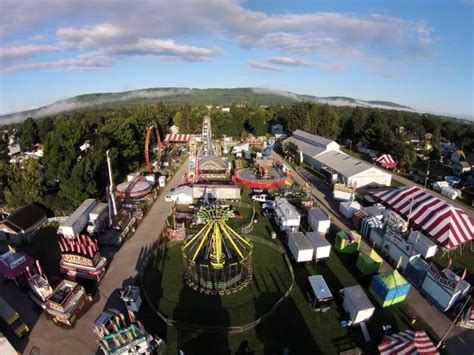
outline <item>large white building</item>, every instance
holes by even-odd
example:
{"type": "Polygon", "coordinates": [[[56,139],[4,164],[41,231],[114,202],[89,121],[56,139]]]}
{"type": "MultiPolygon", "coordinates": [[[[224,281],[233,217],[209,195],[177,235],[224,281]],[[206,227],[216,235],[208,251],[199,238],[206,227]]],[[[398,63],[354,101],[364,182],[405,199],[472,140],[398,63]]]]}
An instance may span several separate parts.
{"type": "Polygon", "coordinates": [[[391,174],[380,169],[370,164],[354,158],[342,152],[338,143],[330,139],[308,133],[300,130],[296,130],[291,137],[284,141],[286,143],[291,142],[295,144],[300,152],[302,160],[319,170],[325,169],[337,175],[337,180],[342,183],[358,188],[369,185],[375,184],[379,185],[390,186],[391,182],[391,174]]]}

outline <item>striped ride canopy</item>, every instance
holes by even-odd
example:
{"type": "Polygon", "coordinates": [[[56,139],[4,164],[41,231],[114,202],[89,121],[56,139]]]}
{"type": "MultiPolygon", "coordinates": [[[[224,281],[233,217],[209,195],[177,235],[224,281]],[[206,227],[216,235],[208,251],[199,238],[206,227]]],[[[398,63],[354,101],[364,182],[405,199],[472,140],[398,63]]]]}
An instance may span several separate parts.
{"type": "Polygon", "coordinates": [[[408,188],[381,191],[371,194],[375,199],[394,210],[405,218],[409,220],[412,225],[429,235],[440,244],[449,249],[453,249],[462,244],[474,239],[474,224],[463,210],[455,207],[445,201],[434,196],[428,192],[416,186],[408,188]]]}
{"type": "Polygon", "coordinates": [[[393,168],[397,166],[398,164],[393,157],[389,154],[384,154],[376,158],[374,158],[374,161],[380,165],[380,166],[388,168],[393,168]]]}
{"type": "Polygon", "coordinates": [[[405,330],[405,331],[394,334],[390,336],[385,336],[378,348],[381,355],[407,355],[424,354],[428,355],[433,354],[439,354],[439,353],[431,340],[425,331],[421,331],[405,330]]]}
{"type": "Polygon", "coordinates": [[[164,141],[167,142],[186,142],[190,141],[191,137],[191,134],[166,134],[164,141]]]}

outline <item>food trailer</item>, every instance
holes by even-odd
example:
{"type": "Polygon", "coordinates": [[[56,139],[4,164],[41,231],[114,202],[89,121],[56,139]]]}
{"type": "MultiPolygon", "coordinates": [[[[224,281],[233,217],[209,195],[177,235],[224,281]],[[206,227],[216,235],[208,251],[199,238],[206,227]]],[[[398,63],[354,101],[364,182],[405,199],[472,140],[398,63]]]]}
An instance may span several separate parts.
{"type": "Polygon", "coordinates": [[[333,301],[333,296],[322,275],[313,275],[308,277],[308,297],[310,305],[313,309],[317,311],[326,312],[330,307],[333,301]]]}

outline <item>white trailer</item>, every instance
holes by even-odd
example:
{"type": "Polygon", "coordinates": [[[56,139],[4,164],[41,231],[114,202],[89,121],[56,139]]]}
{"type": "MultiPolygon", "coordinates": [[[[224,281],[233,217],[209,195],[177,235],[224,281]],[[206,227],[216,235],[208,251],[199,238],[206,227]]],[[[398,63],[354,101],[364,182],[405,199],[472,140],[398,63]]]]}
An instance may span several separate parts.
{"type": "Polygon", "coordinates": [[[287,199],[278,197],[275,200],[275,211],[274,218],[276,223],[279,227],[281,231],[288,231],[293,232],[298,230],[300,225],[301,220],[301,216],[297,210],[296,207],[289,203],[287,199]]]}
{"type": "Polygon", "coordinates": [[[312,246],[308,238],[301,232],[295,232],[289,234],[288,242],[288,246],[296,262],[307,262],[312,260],[314,251],[312,246]]]}
{"type": "Polygon", "coordinates": [[[407,240],[410,243],[414,243],[414,249],[425,259],[431,258],[436,254],[437,250],[437,245],[430,239],[418,231],[414,231],[412,230],[407,240]]]}
{"type": "Polygon", "coordinates": [[[349,318],[353,325],[359,324],[364,321],[368,321],[372,316],[374,314],[375,308],[368,297],[365,293],[360,285],[355,286],[347,287],[339,291],[343,300],[343,306],[344,310],[349,314],[349,318]]]}
{"type": "Polygon", "coordinates": [[[89,219],[87,227],[87,233],[91,234],[99,232],[106,228],[109,216],[108,205],[107,203],[98,203],[96,207],[89,213],[89,219]]]}
{"type": "Polygon", "coordinates": [[[83,231],[87,224],[89,220],[89,213],[94,209],[97,204],[96,199],[86,199],[67,219],[66,221],[62,223],[58,229],[58,234],[61,234],[67,237],[73,237],[79,234],[83,231]]]}
{"type": "Polygon", "coordinates": [[[232,148],[232,154],[234,154],[241,153],[245,151],[249,151],[250,148],[249,143],[244,143],[236,145],[232,148]]]}
{"type": "Polygon", "coordinates": [[[314,260],[317,261],[323,259],[329,258],[331,250],[331,244],[318,232],[309,232],[305,234],[313,248],[314,252],[314,260]]]}
{"type": "Polygon", "coordinates": [[[324,235],[328,233],[330,228],[331,223],[329,218],[321,209],[317,208],[311,208],[308,212],[308,223],[312,230],[320,233],[324,235]]]}

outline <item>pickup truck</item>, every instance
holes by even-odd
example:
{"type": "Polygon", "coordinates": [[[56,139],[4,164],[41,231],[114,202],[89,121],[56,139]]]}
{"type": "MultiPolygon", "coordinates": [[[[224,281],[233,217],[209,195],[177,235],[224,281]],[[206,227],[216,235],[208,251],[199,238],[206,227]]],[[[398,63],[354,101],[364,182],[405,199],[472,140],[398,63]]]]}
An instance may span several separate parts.
{"type": "Polygon", "coordinates": [[[21,337],[26,334],[29,330],[28,326],[23,322],[19,315],[4,299],[0,297],[0,318],[5,324],[11,328],[18,337],[21,337]]]}

